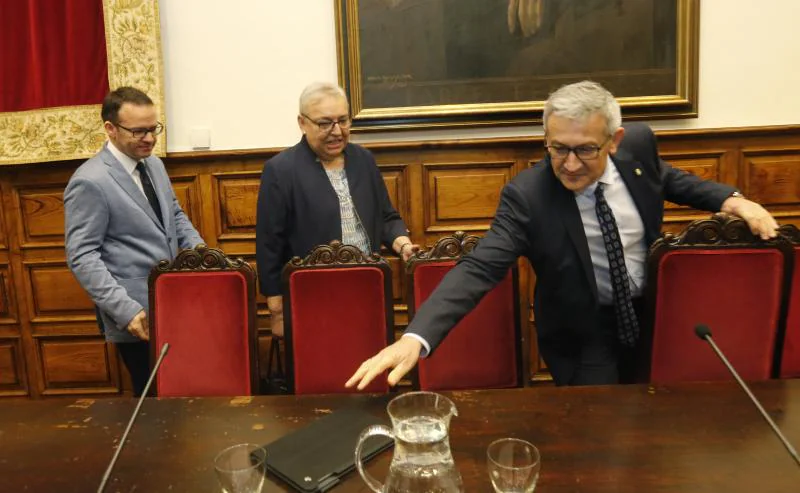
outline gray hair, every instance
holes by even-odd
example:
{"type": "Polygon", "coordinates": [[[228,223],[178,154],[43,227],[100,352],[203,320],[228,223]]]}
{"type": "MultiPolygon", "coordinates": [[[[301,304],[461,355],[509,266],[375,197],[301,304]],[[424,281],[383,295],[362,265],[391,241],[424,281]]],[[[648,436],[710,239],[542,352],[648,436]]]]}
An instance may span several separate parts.
{"type": "Polygon", "coordinates": [[[335,84],[327,82],[315,82],[305,87],[300,96],[299,101],[299,109],[300,113],[305,113],[308,107],[317,103],[323,99],[330,97],[339,97],[347,101],[347,97],[346,94],[342,88],[335,84]]]}
{"type": "Polygon", "coordinates": [[[610,137],[621,125],[621,112],[619,104],[611,93],[598,83],[587,80],[576,83],[565,85],[551,94],[545,104],[543,116],[544,131],[547,132],[547,124],[550,114],[566,118],[570,120],[582,122],[588,119],[591,115],[598,114],[604,117],[607,123],[607,132],[610,137]]]}

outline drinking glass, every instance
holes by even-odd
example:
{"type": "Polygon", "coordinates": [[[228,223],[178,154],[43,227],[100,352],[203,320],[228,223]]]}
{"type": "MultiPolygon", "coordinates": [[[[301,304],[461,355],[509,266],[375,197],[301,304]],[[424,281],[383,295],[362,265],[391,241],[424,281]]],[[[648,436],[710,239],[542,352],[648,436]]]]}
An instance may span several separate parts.
{"type": "Polygon", "coordinates": [[[257,445],[245,443],[232,446],[221,451],[214,460],[215,472],[224,493],[257,493],[261,491],[265,476],[265,465],[266,453],[264,449],[257,445]]]}
{"type": "Polygon", "coordinates": [[[540,455],[538,449],[530,443],[524,440],[512,438],[504,438],[492,442],[487,449],[487,468],[495,493],[532,493],[535,489],[540,470],[540,455]]]}

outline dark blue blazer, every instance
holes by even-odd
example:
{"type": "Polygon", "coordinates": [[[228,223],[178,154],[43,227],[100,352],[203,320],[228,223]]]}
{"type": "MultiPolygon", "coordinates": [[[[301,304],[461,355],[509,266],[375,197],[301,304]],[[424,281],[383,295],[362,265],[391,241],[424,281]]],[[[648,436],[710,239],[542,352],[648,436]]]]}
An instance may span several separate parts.
{"type": "MultiPolygon", "coordinates": [[[[582,336],[596,327],[599,307],[596,284],[587,241],[573,191],[564,188],[553,172],[548,158],[517,175],[503,190],[498,208],[490,229],[472,252],[451,271],[416,314],[407,331],[421,336],[435,348],[459,320],[472,309],[487,292],[504,277],[509,267],[522,255],[528,258],[536,274],[534,307],[539,349],[557,384],[569,382],[578,362],[582,336]]],[[[646,245],[650,245],[660,236],[665,200],[704,210],[716,212],[735,189],[730,186],[703,180],[686,172],[673,168],[659,157],[655,137],[650,128],[642,124],[625,125],[626,133],[613,159],[632,197],[644,224],[646,245]]]]}
{"type": "MultiPolygon", "coordinates": [[[[262,174],[257,204],[256,251],[260,290],[266,296],[281,295],[281,273],[284,266],[293,256],[305,257],[314,247],[342,238],[339,200],[321,163],[304,137],[299,143],[281,152],[266,162],[262,174]]],[[[372,153],[360,146],[349,143],[345,149],[345,171],[351,196],[357,213],[367,233],[373,252],[378,252],[382,243],[390,248],[395,238],[409,234],[406,225],[391,203],[386,187],[372,153]]]]}

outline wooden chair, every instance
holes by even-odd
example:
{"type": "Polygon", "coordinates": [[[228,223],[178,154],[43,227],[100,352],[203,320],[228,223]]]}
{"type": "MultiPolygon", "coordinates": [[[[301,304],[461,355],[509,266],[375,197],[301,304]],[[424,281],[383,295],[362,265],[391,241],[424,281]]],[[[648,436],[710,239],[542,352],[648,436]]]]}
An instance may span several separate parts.
{"type": "MultiPolygon", "coordinates": [[[[284,332],[286,348],[287,380],[289,391],[298,394],[340,393],[353,391],[344,387],[344,383],[362,362],[393,342],[393,314],[390,266],[377,254],[366,256],[357,248],[334,240],[328,245],[321,245],[312,250],[306,258],[294,257],[283,269],[284,314],[284,332]]],[[[375,379],[364,392],[387,392],[389,388],[384,375],[375,379]]]]}
{"type": "MultiPolygon", "coordinates": [[[[518,387],[524,384],[523,373],[520,316],[518,305],[518,274],[516,266],[511,268],[505,278],[479,302],[477,306],[456,325],[431,356],[420,360],[413,380],[414,388],[425,390],[445,390],[518,387]]],[[[409,312],[410,319],[461,257],[471,252],[481,238],[458,231],[455,235],[442,238],[427,252],[412,257],[407,264],[409,312]]]]}
{"type": "Polygon", "coordinates": [[[786,295],[788,307],[782,351],[780,378],[800,377],[800,230],[794,225],[782,225],[779,232],[793,244],[794,254],[790,288],[786,295]]]}
{"type": "Polygon", "coordinates": [[[163,344],[168,341],[170,348],[155,379],[156,394],[160,396],[227,396],[250,395],[258,392],[258,369],[255,294],[255,272],[249,264],[241,259],[230,260],[220,249],[199,245],[195,249],[181,251],[173,262],[163,260],[152,271],[149,278],[149,309],[151,365],[154,363],[163,344]]]}
{"type": "Polygon", "coordinates": [[[695,336],[694,328],[698,323],[711,327],[714,340],[745,380],[767,379],[776,374],[776,347],[785,318],[785,304],[782,297],[788,286],[787,262],[792,256],[790,244],[784,239],[763,241],[752,234],[743,220],[721,213],[708,219],[691,222],[679,235],[667,234],[652,245],[648,259],[648,314],[653,323],[650,380],[659,383],[699,380],[728,380],[731,376],[708,345],[695,336]]]}

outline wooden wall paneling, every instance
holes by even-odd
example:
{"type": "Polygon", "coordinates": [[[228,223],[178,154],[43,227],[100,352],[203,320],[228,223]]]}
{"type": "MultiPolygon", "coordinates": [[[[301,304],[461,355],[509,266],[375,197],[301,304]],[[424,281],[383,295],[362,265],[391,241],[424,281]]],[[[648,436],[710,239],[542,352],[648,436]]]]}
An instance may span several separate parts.
{"type": "MultiPolygon", "coordinates": [[[[409,228],[409,237],[413,240],[408,222],[410,214],[408,172],[409,164],[379,164],[379,168],[391,202],[409,228]]],[[[396,306],[394,311],[403,312],[406,308],[404,304],[405,276],[403,275],[404,265],[400,258],[390,249],[383,247],[381,253],[387,260],[392,270],[392,282],[393,300],[396,306]]]]}
{"type": "Polygon", "coordinates": [[[515,161],[495,161],[493,162],[471,162],[425,163],[423,167],[424,184],[425,234],[445,233],[450,234],[460,230],[469,232],[484,231],[488,228],[494,216],[502,188],[511,180],[515,161]]]}
{"type": "Polygon", "coordinates": [[[64,247],[65,223],[63,201],[63,193],[66,183],[49,183],[47,184],[33,184],[14,188],[20,214],[18,228],[21,248],[64,247]]]}
{"type": "Polygon", "coordinates": [[[26,295],[30,301],[27,315],[29,320],[33,323],[64,322],[94,322],[96,318],[93,303],[63,260],[23,262],[24,270],[24,280],[26,288],[26,295]]]}
{"type": "Polygon", "coordinates": [[[0,338],[0,396],[20,396],[28,394],[27,385],[27,377],[25,372],[24,357],[22,353],[21,338],[15,337],[13,338],[0,338]]]}
{"type": "MultiPolygon", "coordinates": [[[[67,393],[116,393],[128,376],[118,370],[117,353],[98,336],[92,306],[66,267],[63,246],[63,188],[80,161],[0,167],[0,280],[0,395],[27,394],[34,396],[67,393]]],[[[377,143],[366,143],[377,159],[391,198],[409,226],[412,240],[429,247],[439,238],[461,229],[481,236],[494,218],[501,187],[544,155],[542,136],[523,138],[377,143]]],[[[751,198],[763,202],[783,222],[800,222],[800,126],[757,128],[663,131],[658,133],[662,155],[669,162],[696,174],[735,185],[751,198]]],[[[169,154],[165,159],[179,201],[207,243],[254,264],[254,236],[256,201],[263,163],[281,149],[251,150],[169,154]]],[[[533,381],[548,380],[547,369],[540,363],[531,306],[536,274],[521,259],[520,306],[529,356],[529,373],[533,381]]],[[[405,288],[402,262],[386,252],[395,276],[394,291],[396,331],[406,326],[405,288]]],[[[665,229],[677,229],[691,219],[706,217],[708,213],[670,206],[665,213],[665,229]]],[[[264,369],[270,337],[269,314],[262,296],[258,300],[260,352],[264,369]]]]}
{"type": "Polygon", "coordinates": [[[19,322],[17,310],[17,304],[10,267],[8,260],[7,252],[3,252],[0,257],[4,257],[0,262],[0,327],[11,325],[17,325],[19,322]]]}
{"type": "Polygon", "coordinates": [[[73,338],[62,337],[54,338],[43,337],[38,339],[43,362],[44,395],[54,395],[84,393],[101,393],[118,392],[118,385],[115,378],[109,356],[109,347],[104,341],[95,337],[73,338]]]}
{"type": "Polygon", "coordinates": [[[203,204],[200,186],[200,176],[196,175],[179,175],[170,177],[175,195],[181,207],[200,234],[205,240],[205,233],[202,221],[203,204]]]}
{"type": "Polygon", "coordinates": [[[228,173],[213,173],[213,211],[217,227],[216,232],[216,240],[219,248],[223,249],[228,255],[239,255],[254,254],[255,247],[256,206],[260,182],[260,172],[252,171],[240,171],[228,173]]]}
{"type": "MultiPolygon", "coordinates": [[[[662,158],[674,167],[690,173],[702,179],[715,181],[726,182],[723,176],[724,163],[730,162],[731,158],[735,161],[735,154],[725,149],[666,151],[661,153],[662,158]]],[[[708,213],[670,202],[665,202],[665,214],[662,226],[663,231],[676,233],[683,229],[691,221],[707,217],[708,213]]]]}
{"type": "Polygon", "coordinates": [[[0,194],[2,195],[4,231],[7,235],[6,249],[10,278],[8,283],[9,289],[9,298],[14,298],[16,302],[15,311],[18,315],[19,323],[16,327],[19,332],[18,339],[6,340],[13,349],[8,350],[14,359],[12,364],[24,367],[24,374],[17,379],[18,384],[11,387],[24,388],[31,397],[38,397],[41,393],[42,387],[38,352],[36,350],[29,319],[25,315],[28,301],[22,280],[22,262],[20,249],[22,226],[19,196],[14,188],[14,182],[21,170],[13,169],[0,175],[0,194]]]}
{"type": "Polygon", "coordinates": [[[743,154],[741,174],[743,178],[742,192],[745,196],[766,206],[774,215],[780,223],[790,223],[800,226],[800,147],[788,148],[747,148],[743,150],[743,154]]]}

